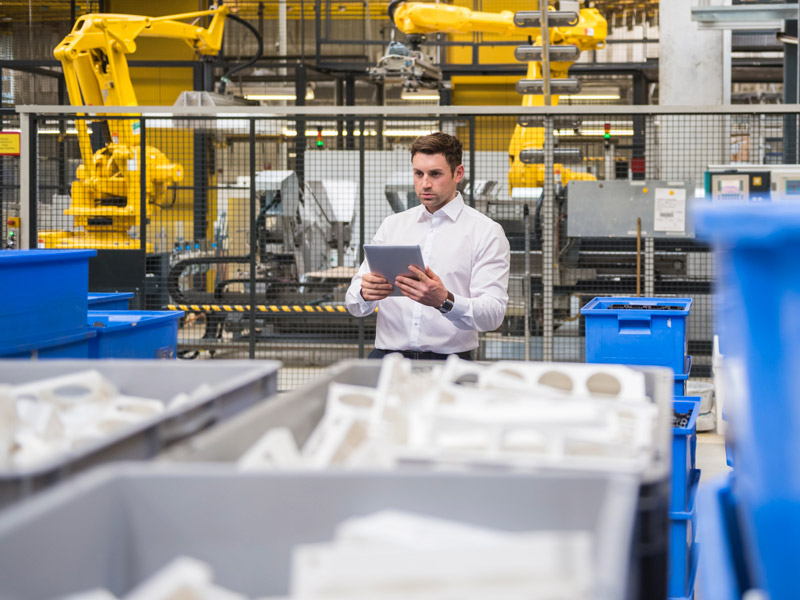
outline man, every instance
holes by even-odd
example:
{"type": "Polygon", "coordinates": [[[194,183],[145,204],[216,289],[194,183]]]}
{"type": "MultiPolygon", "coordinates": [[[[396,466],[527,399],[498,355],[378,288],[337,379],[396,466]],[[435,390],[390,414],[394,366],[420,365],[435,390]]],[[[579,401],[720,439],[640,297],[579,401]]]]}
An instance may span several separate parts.
{"type": "Polygon", "coordinates": [[[466,206],[457,186],[464,176],[461,142],[453,136],[438,132],[415,139],[411,149],[415,190],[421,205],[386,218],[374,236],[373,243],[388,245],[420,245],[425,267],[424,271],[412,265],[408,268],[416,277],[399,276],[392,283],[376,273],[370,273],[366,260],[353,279],[346,295],[347,310],[356,317],[369,316],[379,305],[375,346],[368,358],[380,358],[391,352],[399,352],[410,358],[443,360],[453,353],[469,360],[478,344],[478,332],[495,330],[500,326],[505,315],[510,265],[510,245],[500,225],[471,207],[466,206]],[[400,289],[402,296],[391,296],[394,285],[400,289]]]}

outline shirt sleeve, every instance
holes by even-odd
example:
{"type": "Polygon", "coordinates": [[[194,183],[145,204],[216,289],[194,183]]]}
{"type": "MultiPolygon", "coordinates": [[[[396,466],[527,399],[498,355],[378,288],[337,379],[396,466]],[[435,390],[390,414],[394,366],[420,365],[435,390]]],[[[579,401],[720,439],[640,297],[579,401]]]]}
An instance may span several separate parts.
{"type": "Polygon", "coordinates": [[[510,269],[510,245],[501,226],[493,222],[492,230],[485,243],[477,249],[471,276],[470,289],[470,298],[454,294],[454,305],[452,310],[444,315],[458,328],[464,330],[476,330],[480,332],[492,331],[498,328],[503,322],[508,301],[508,285],[510,269]]]}
{"type": "MultiPolygon", "coordinates": [[[[361,294],[361,283],[363,275],[369,272],[368,261],[365,259],[360,266],[356,274],[352,279],[346,294],[345,300],[346,308],[351,315],[358,317],[364,317],[373,313],[378,304],[378,301],[366,301],[361,294]]],[[[371,243],[379,244],[384,243],[384,221],[380,226],[371,243]]]]}

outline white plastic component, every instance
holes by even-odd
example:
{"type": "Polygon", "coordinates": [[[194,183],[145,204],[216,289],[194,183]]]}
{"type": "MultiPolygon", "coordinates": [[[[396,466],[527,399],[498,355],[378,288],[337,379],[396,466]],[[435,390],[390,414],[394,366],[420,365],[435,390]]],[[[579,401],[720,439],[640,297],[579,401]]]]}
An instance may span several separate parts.
{"type": "Polygon", "coordinates": [[[245,471],[268,469],[294,469],[302,467],[301,457],[296,442],[292,433],[288,428],[278,428],[267,431],[240,459],[237,464],[238,469],[245,471]]]}
{"type": "Polygon", "coordinates": [[[190,557],[181,556],[174,559],[155,574],[135,587],[132,591],[125,595],[125,600],[198,600],[202,599],[197,590],[210,586],[213,580],[213,575],[211,567],[205,563],[190,557]]]}
{"type": "Polygon", "coordinates": [[[95,370],[89,370],[52,378],[14,387],[14,394],[17,399],[28,397],[33,398],[41,402],[47,402],[55,404],[63,408],[68,408],[89,402],[107,402],[118,395],[118,391],[112,383],[95,370]]]}
{"type": "Polygon", "coordinates": [[[18,422],[16,404],[11,394],[11,390],[9,386],[0,385],[0,468],[8,468],[11,459],[10,457],[15,441],[15,433],[18,422]]]}
{"type": "Polygon", "coordinates": [[[168,401],[166,406],[168,410],[176,410],[188,405],[194,404],[199,399],[207,395],[212,389],[208,383],[203,383],[189,393],[188,394],[183,392],[178,394],[168,401]]]}

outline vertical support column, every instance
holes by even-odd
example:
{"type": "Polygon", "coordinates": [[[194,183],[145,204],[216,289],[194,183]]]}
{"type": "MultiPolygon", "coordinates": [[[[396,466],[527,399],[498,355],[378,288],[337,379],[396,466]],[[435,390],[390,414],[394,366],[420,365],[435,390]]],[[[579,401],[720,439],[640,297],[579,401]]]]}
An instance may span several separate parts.
{"type": "Polygon", "coordinates": [[[255,335],[256,331],[255,322],[256,290],[256,251],[257,247],[256,234],[256,184],[255,165],[256,161],[255,130],[255,118],[250,116],[249,123],[249,198],[250,232],[250,250],[249,257],[250,267],[249,330],[249,359],[255,359],[255,335]]]}
{"type": "MultiPolygon", "coordinates": [[[[794,44],[784,44],[784,65],[783,69],[784,91],[784,104],[796,104],[798,100],[797,86],[800,79],[798,75],[798,46],[794,44]]],[[[796,164],[798,160],[798,153],[797,149],[798,139],[797,114],[788,114],[783,117],[784,124],[783,133],[783,164],[796,164]]],[[[784,22],[786,35],[797,38],[798,33],[798,21],[794,20],[784,22]]]]}
{"type": "Polygon", "coordinates": [[[20,216],[21,220],[19,249],[30,249],[36,247],[37,234],[35,212],[30,209],[36,206],[35,185],[35,126],[32,126],[30,113],[22,112],[20,116],[20,216]]]}
{"type": "Polygon", "coordinates": [[[553,316],[554,306],[553,299],[555,250],[554,245],[554,164],[553,115],[546,115],[544,119],[544,180],[543,201],[541,214],[542,232],[542,274],[543,296],[543,361],[552,361],[554,354],[554,321],[553,316]]]}
{"type": "Polygon", "coordinates": [[[140,117],[139,121],[140,131],[139,163],[140,189],[140,248],[142,253],[146,254],[147,250],[147,228],[148,224],[147,211],[147,192],[146,141],[147,132],[146,129],[146,121],[144,117],[140,117]]]}
{"type": "Polygon", "coordinates": [[[530,209],[527,201],[523,206],[524,232],[524,265],[523,288],[524,316],[524,357],[525,361],[530,361],[531,355],[531,334],[530,321],[532,309],[531,279],[530,256],[530,241],[531,235],[530,218],[530,209]]]}
{"type": "Polygon", "coordinates": [[[655,295],[654,288],[654,238],[648,236],[644,238],[645,242],[645,288],[644,293],[646,297],[652,297],[655,295]]]}
{"type": "MultiPolygon", "coordinates": [[[[361,132],[359,139],[359,237],[358,264],[360,265],[364,260],[365,228],[365,143],[364,120],[362,119],[359,124],[361,132]]],[[[358,318],[358,358],[365,358],[365,327],[364,318],[358,318]]]]}
{"type": "MultiPolygon", "coordinates": [[[[307,122],[304,116],[300,115],[297,119],[295,124],[296,128],[295,145],[295,169],[298,180],[299,188],[302,192],[305,188],[305,154],[307,146],[306,131],[306,126],[307,122]]],[[[300,64],[295,68],[295,78],[296,102],[300,105],[305,105],[306,69],[304,65],[300,64]]]]}
{"type": "MultiPolygon", "coordinates": [[[[345,106],[355,106],[355,78],[353,74],[349,72],[345,77],[345,106]]],[[[355,149],[355,141],[354,137],[355,121],[352,116],[346,119],[346,138],[345,145],[346,149],[355,149]]]]}
{"type": "MultiPolygon", "coordinates": [[[[633,115],[633,122],[632,158],[630,166],[631,178],[634,180],[645,180],[646,143],[645,132],[645,115],[633,115]]],[[[633,76],[633,105],[648,105],[647,80],[643,73],[640,71],[633,76]]]]}
{"type": "MultiPolygon", "coordinates": [[[[384,126],[384,120],[380,114],[376,121],[376,132],[377,150],[384,150],[384,138],[383,134],[384,126]]],[[[376,83],[376,105],[381,106],[385,105],[385,85],[382,83],[376,83]]]]}
{"type": "Polygon", "coordinates": [[[473,115],[469,117],[469,159],[470,157],[469,171],[470,191],[468,201],[468,205],[473,208],[475,207],[475,190],[476,160],[475,135],[475,116],[473,115]]]}

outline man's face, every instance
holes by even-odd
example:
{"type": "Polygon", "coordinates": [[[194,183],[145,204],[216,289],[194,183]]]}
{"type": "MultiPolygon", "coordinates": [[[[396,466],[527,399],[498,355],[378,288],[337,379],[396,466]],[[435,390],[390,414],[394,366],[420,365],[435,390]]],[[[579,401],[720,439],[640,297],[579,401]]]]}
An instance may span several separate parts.
{"type": "Polygon", "coordinates": [[[412,159],[415,191],[421,202],[429,212],[433,213],[455,197],[457,186],[464,176],[464,167],[460,164],[453,173],[443,154],[426,154],[417,152],[412,159]]]}

